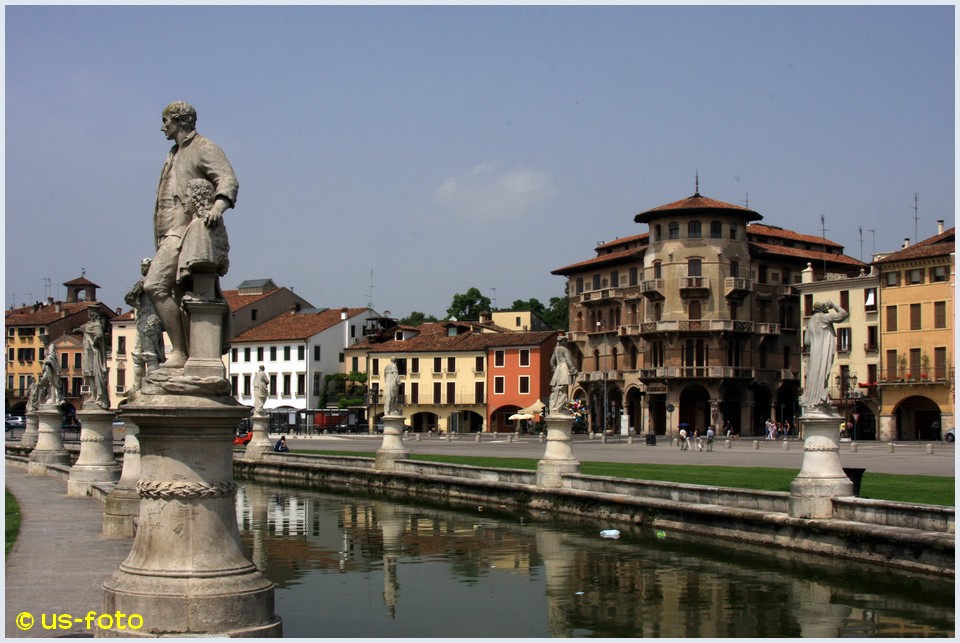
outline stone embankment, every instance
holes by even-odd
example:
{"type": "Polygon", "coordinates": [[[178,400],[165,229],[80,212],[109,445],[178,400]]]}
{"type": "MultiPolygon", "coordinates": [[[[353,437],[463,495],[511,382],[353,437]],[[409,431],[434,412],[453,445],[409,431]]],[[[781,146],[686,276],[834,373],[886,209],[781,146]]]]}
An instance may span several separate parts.
{"type": "Polygon", "coordinates": [[[534,471],[433,463],[420,460],[398,460],[390,471],[376,469],[374,457],[321,456],[268,453],[257,459],[235,456],[234,467],[238,481],[246,478],[295,486],[349,490],[453,504],[509,508],[574,516],[594,520],[601,527],[626,524],[657,530],[668,530],[740,543],[770,546],[783,550],[795,550],[951,577],[955,575],[955,508],[890,502],[851,497],[835,498],[833,516],[825,519],[804,519],[789,516],[789,492],[772,492],[571,474],[563,474],[562,485],[553,489],[537,485],[534,471]]]}

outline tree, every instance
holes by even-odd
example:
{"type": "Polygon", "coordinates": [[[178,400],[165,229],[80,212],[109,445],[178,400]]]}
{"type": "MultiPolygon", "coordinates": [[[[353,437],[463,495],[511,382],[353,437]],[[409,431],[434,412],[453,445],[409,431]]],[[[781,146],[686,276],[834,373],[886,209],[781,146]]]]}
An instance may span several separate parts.
{"type": "Polygon", "coordinates": [[[447,318],[453,317],[460,321],[475,321],[479,320],[480,313],[486,311],[491,311],[491,300],[485,296],[475,287],[471,287],[466,293],[454,295],[451,306],[447,309],[447,318]]]}
{"type": "Polygon", "coordinates": [[[563,297],[551,297],[549,307],[544,306],[540,301],[535,298],[527,300],[515,300],[509,310],[520,311],[531,311],[553,330],[567,330],[569,313],[569,298],[565,294],[563,297]]]}
{"type": "Polygon", "coordinates": [[[418,326],[426,323],[437,322],[438,320],[434,315],[426,315],[425,313],[417,311],[413,311],[410,315],[398,321],[399,325],[410,326],[418,326]]]}

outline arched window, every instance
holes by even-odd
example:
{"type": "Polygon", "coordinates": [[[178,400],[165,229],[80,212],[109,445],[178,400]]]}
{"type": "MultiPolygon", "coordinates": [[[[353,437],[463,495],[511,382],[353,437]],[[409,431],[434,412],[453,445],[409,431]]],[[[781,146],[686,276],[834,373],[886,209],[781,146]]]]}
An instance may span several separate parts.
{"type": "Polygon", "coordinates": [[[679,223],[675,221],[669,223],[668,230],[668,239],[680,239],[679,230],[679,223]]]}
{"type": "Polygon", "coordinates": [[[688,238],[701,238],[701,223],[697,220],[693,220],[688,223],[688,232],[687,234],[688,238]]]}
{"type": "Polygon", "coordinates": [[[638,366],[638,351],[637,346],[633,345],[630,350],[630,370],[637,370],[638,366]]]}
{"type": "Polygon", "coordinates": [[[653,321],[660,321],[662,317],[662,304],[658,302],[658,303],[654,304],[653,311],[653,321]]]}
{"type": "Polygon", "coordinates": [[[653,228],[653,242],[660,242],[662,239],[662,228],[661,224],[655,224],[653,228]]]}
{"type": "Polygon", "coordinates": [[[635,266],[630,268],[629,275],[629,286],[633,287],[638,285],[638,268],[635,266]]]}
{"type": "Polygon", "coordinates": [[[654,273],[654,279],[662,279],[662,262],[657,261],[653,263],[654,273]]]}
{"type": "Polygon", "coordinates": [[[583,318],[583,312],[578,310],[576,320],[576,329],[581,332],[584,330],[583,325],[584,321],[583,318]]]}
{"type": "Polygon", "coordinates": [[[599,350],[595,350],[594,353],[594,371],[600,371],[600,354],[599,350]]]}

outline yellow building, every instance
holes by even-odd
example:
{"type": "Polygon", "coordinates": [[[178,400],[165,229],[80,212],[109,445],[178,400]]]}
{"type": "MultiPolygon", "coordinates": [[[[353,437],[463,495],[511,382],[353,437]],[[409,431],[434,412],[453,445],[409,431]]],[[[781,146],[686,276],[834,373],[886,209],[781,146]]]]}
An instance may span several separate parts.
{"type": "MultiPolygon", "coordinates": [[[[854,276],[831,274],[825,279],[816,279],[811,265],[802,273],[802,283],[795,285],[801,296],[803,320],[801,326],[804,330],[810,317],[814,312],[814,302],[832,302],[849,313],[848,318],[834,326],[837,335],[836,356],[829,379],[831,401],[845,417],[849,429],[844,436],[854,440],[878,440],[878,420],[880,413],[880,402],[878,385],[880,358],[880,333],[879,274],[874,267],[869,273],[865,270],[854,276]]],[[[806,380],[805,359],[801,371],[801,382],[806,380]]]]}
{"type": "Polygon", "coordinates": [[[937,235],[878,259],[874,263],[880,274],[880,322],[881,364],[879,370],[879,387],[882,398],[879,429],[881,441],[940,439],[941,431],[954,426],[955,370],[954,336],[955,328],[954,293],[955,289],[955,227],[945,231],[941,220],[937,235]]]}

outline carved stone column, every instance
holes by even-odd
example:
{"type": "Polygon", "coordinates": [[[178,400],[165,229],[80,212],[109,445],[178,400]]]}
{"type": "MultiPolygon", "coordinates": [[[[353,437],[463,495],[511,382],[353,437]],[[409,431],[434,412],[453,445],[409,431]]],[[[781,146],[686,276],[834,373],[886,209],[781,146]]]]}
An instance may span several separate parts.
{"type": "Polygon", "coordinates": [[[37,412],[28,412],[25,419],[26,425],[25,430],[21,437],[21,446],[32,449],[37,443],[39,431],[39,418],[37,412]]]}
{"type": "Polygon", "coordinates": [[[570,443],[573,423],[575,419],[572,415],[562,414],[550,414],[545,419],[547,431],[546,446],[544,457],[538,462],[537,471],[537,485],[547,487],[562,487],[562,475],[570,473],[577,473],[580,469],[580,463],[573,454],[570,443]]]}
{"type": "Polygon", "coordinates": [[[106,497],[103,521],[103,536],[110,538],[132,538],[135,534],[135,522],[139,515],[140,505],[140,497],[136,487],[141,475],[140,450],[138,435],[139,429],[133,421],[124,416],[124,440],[122,468],[120,478],[116,486],[106,497]]]}
{"type": "Polygon", "coordinates": [[[843,419],[839,414],[826,412],[805,413],[800,419],[804,437],[804,456],[801,470],[790,486],[790,516],[802,518],[828,518],[832,516],[832,498],[853,496],[853,484],[843,471],[839,457],[838,426],[843,419]]]}
{"type": "Polygon", "coordinates": [[[232,461],[234,428],[249,410],[228,396],[208,397],[196,395],[142,395],[125,407],[124,415],[138,425],[141,451],[140,508],[139,523],[130,554],[113,576],[104,583],[104,613],[141,614],[144,628],[134,633],[129,630],[99,630],[99,636],[176,636],[275,637],[281,635],[281,622],[274,612],[274,587],[243,554],[237,526],[232,461]]]}
{"type": "Polygon", "coordinates": [[[53,404],[45,404],[40,407],[38,414],[38,436],[36,444],[29,457],[28,474],[37,475],[45,475],[47,471],[47,465],[69,465],[71,461],[70,455],[64,447],[62,439],[61,416],[59,409],[53,404]]]}
{"type": "Polygon", "coordinates": [[[408,458],[409,452],[404,445],[402,437],[403,433],[404,419],[402,415],[383,415],[384,428],[382,444],[375,457],[375,468],[382,470],[391,470],[396,468],[396,460],[408,458]]]}
{"type": "Polygon", "coordinates": [[[113,454],[112,423],[115,413],[93,405],[93,410],[82,410],[77,414],[82,426],[80,437],[81,447],[79,457],[71,469],[67,485],[68,496],[88,496],[93,483],[118,481],[121,474],[121,467],[116,461],[113,454]]]}
{"type": "Polygon", "coordinates": [[[274,446],[269,437],[269,416],[264,413],[253,415],[252,426],[253,437],[245,447],[245,458],[257,460],[262,458],[264,454],[273,451],[274,446]]]}

